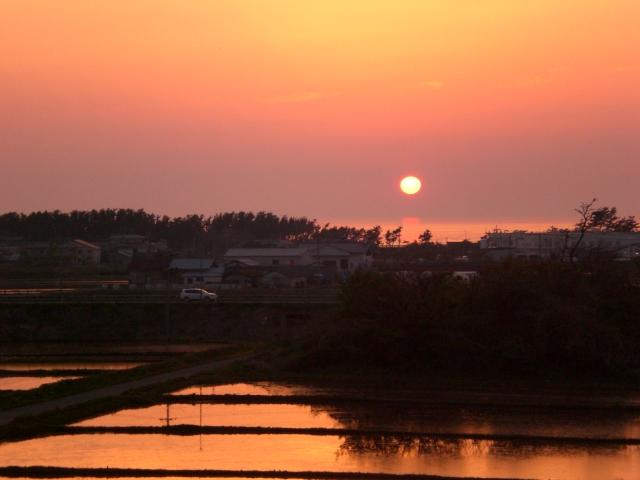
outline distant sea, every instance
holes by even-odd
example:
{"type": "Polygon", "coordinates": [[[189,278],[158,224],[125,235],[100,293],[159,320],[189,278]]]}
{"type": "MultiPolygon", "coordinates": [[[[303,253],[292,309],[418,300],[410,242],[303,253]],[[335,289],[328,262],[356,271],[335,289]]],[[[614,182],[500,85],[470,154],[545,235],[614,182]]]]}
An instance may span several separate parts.
{"type": "Polygon", "coordinates": [[[338,219],[331,220],[319,219],[318,222],[323,225],[327,223],[336,226],[348,226],[369,228],[376,225],[380,225],[384,231],[388,229],[393,229],[399,226],[403,226],[402,239],[410,242],[416,240],[423,231],[428,228],[432,233],[434,241],[442,243],[449,241],[461,241],[466,239],[470,241],[477,241],[486,233],[496,229],[513,231],[514,230],[522,230],[538,232],[547,230],[551,225],[560,228],[572,226],[575,222],[570,220],[546,220],[524,221],[502,220],[475,220],[466,222],[462,221],[448,222],[440,220],[430,221],[416,217],[404,217],[396,220],[390,219],[338,219]]]}

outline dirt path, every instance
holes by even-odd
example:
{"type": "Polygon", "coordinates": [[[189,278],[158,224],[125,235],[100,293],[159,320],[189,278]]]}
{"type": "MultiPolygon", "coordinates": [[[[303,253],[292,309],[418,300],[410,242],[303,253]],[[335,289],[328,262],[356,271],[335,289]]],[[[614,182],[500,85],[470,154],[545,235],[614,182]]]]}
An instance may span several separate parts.
{"type": "Polygon", "coordinates": [[[85,392],[5,411],[0,413],[0,426],[5,425],[20,417],[31,416],[96,400],[120,395],[130,390],[144,387],[180,378],[187,378],[201,373],[224,368],[237,361],[249,358],[252,355],[244,353],[227,358],[168,372],[105,387],[85,392]]]}

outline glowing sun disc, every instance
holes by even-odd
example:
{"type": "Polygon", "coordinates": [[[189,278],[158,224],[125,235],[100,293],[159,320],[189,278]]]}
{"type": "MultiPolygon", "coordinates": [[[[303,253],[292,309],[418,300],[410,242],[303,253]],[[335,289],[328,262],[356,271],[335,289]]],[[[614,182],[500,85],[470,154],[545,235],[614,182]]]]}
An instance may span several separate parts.
{"type": "Polygon", "coordinates": [[[421,187],[421,181],[417,177],[413,176],[407,176],[402,179],[400,183],[400,188],[405,194],[409,195],[413,195],[420,191],[421,187]]]}

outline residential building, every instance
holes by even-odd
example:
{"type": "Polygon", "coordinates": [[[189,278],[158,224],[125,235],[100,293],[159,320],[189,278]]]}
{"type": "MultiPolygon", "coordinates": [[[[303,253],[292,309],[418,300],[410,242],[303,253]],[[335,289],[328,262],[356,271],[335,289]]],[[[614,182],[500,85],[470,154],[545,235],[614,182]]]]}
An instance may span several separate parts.
{"type": "Polygon", "coordinates": [[[310,265],[313,263],[313,259],[306,248],[297,247],[295,248],[282,248],[276,247],[274,248],[234,248],[230,249],[225,253],[224,258],[225,263],[234,261],[242,264],[254,266],[299,266],[310,265]]]}
{"type": "MultiPolygon", "coordinates": [[[[480,248],[487,253],[488,258],[499,259],[507,257],[528,258],[557,258],[569,255],[580,238],[579,232],[555,230],[553,231],[536,233],[523,231],[503,232],[498,231],[488,233],[480,240],[480,248]]],[[[580,255],[590,252],[605,252],[620,260],[629,260],[640,257],[640,232],[586,232],[580,242],[576,254],[580,255]]]]}
{"type": "Polygon", "coordinates": [[[79,239],[75,239],[61,242],[51,241],[24,242],[19,245],[19,253],[20,259],[38,263],[65,263],[71,265],[99,265],[101,258],[101,247],[95,244],[79,239]]]}
{"type": "Polygon", "coordinates": [[[107,263],[113,264],[128,265],[132,260],[134,256],[141,255],[153,255],[168,251],[168,246],[166,240],[151,241],[146,237],[142,235],[130,234],[111,235],[108,240],[102,243],[104,258],[107,263]]]}
{"type": "Polygon", "coordinates": [[[76,265],[97,265],[100,263],[101,255],[101,247],[95,244],[79,239],[75,239],[66,243],[63,248],[70,253],[73,261],[76,265]]]}
{"type": "Polygon", "coordinates": [[[303,246],[312,258],[314,263],[326,266],[334,266],[338,271],[345,272],[352,272],[359,269],[372,267],[373,261],[373,254],[371,246],[363,243],[347,242],[317,242],[304,244],[303,246]]]}
{"type": "Polygon", "coordinates": [[[225,263],[236,262],[249,266],[270,266],[274,267],[283,266],[291,267],[316,265],[326,267],[332,267],[342,272],[352,272],[360,268],[366,268],[372,265],[373,258],[371,246],[365,244],[348,242],[314,242],[302,244],[297,247],[287,248],[234,248],[227,251],[224,256],[225,263]]]}
{"type": "Polygon", "coordinates": [[[181,284],[191,286],[207,286],[218,285],[222,282],[225,270],[224,267],[219,267],[212,258],[178,258],[172,260],[169,265],[171,272],[176,274],[181,284]]]}

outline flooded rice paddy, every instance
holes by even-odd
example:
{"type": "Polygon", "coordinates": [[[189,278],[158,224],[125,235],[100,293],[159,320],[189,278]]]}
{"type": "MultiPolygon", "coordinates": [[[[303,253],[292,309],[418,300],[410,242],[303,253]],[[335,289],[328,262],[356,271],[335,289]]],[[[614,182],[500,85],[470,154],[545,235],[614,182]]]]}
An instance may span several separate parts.
{"type": "Polygon", "coordinates": [[[30,362],[8,363],[0,363],[0,370],[12,371],[21,372],[19,371],[52,370],[123,370],[132,368],[145,364],[141,362],[30,362]]]}
{"type": "Polygon", "coordinates": [[[168,417],[171,425],[223,426],[292,428],[333,428],[374,432],[399,432],[414,433],[492,435],[514,436],[519,435],[553,437],[609,439],[613,438],[640,439],[640,414],[636,412],[607,412],[596,414],[591,410],[561,411],[546,409],[523,409],[495,408],[489,409],[478,406],[461,407],[424,405],[399,408],[395,405],[381,404],[363,404],[345,406],[284,404],[239,404],[197,403],[161,404],[143,408],[127,409],[79,422],[76,426],[122,427],[151,426],[164,426],[168,417]]]}
{"type": "Polygon", "coordinates": [[[77,423],[78,426],[104,426],[113,427],[146,426],[162,426],[167,424],[166,419],[170,418],[170,423],[174,425],[182,424],[208,426],[271,427],[294,428],[341,428],[341,423],[326,412],[306,405],[279,405],[245,404],[236,405],[210,404],[189,405],[185,404],[174,404],[170,405],[157,405],[147,408],[122,410],[115,413],[77,423]]]}
{"type": "Polygon", "coordinates": [[[194,386],[172,392],[173,395],[270,395],[274,396],[299,395],[317,395],[325,392],[319,389],[307,386],[278,384],[269,382],[258,382],[254,383],[238,383],[218,385],[208,385],[194,386]]]}
{"type": "MultiPolygon", "coordinates": [[[[640,476],[640,410],[629,408],[571,408],[443,404],[413,401],[410,397],[397,398],[394,402],[372,398],[331,403],[326,390],[303,386],[260,382],[190,387],[173,393],[171,403],[139,408],[129,408],[75,423],[73,433],[0,444],[0,466],[49,466],[53,467],[212,470],[227,470],[230,476],[245,470],[304,472],[346,472],[437,475],[457,477],[522,478],[580,480],[637,480],[640,476]],[[239,403],[215,403],[210,397],[199,403],[197,397],[175,398],[176,394],[229,395],[322,395],[322,405],[309,405],[306,398],[279,398],[272,404],[254,403],[244,396],[239,403]],[[144,430],[137,427],[160,427],[167,426],[221,427],[221,431],[191,430],[179,434],[172,430],[144,430]],[[278,427],[290,429],[332,429],[336,431],[289,430],[276,433],[252,430],[239,432],[231,427],[278,427]],[[109,431],[109,427],[130,427],[125,431],[109,431]],[[103,427],[98,434],[82,428],[103,427]]],[[[340,390],[331,390],[338,399],[340,390]]]]}
{"type": "Polygon", "coordinates": [[[37,388],[43,385],[53,383],[64,380],[72,380],[80,377],[68,376],[48,376],[40,377],[17,376],[13,377],[0,377],[0,391],[13,390],[29,390],[37,388]]]}
{"type": "Polygon", "coordinates": [[[108,434],[92,435],[79,434],[29,440],[0,445],[0,466],[14,465],[19,466],[41,465],[92,468],[205,469],[240,470],[266,470],[404,473],[428,474],[463,477],[558,478],[573,480],[636,479],[640,477],[640,446],[596,447],[518,445],[512,442],[465,440],[444,441],[427,438],[410,438],[375,436],[254,435],[209,435],[193,436],[108,434]]]}

